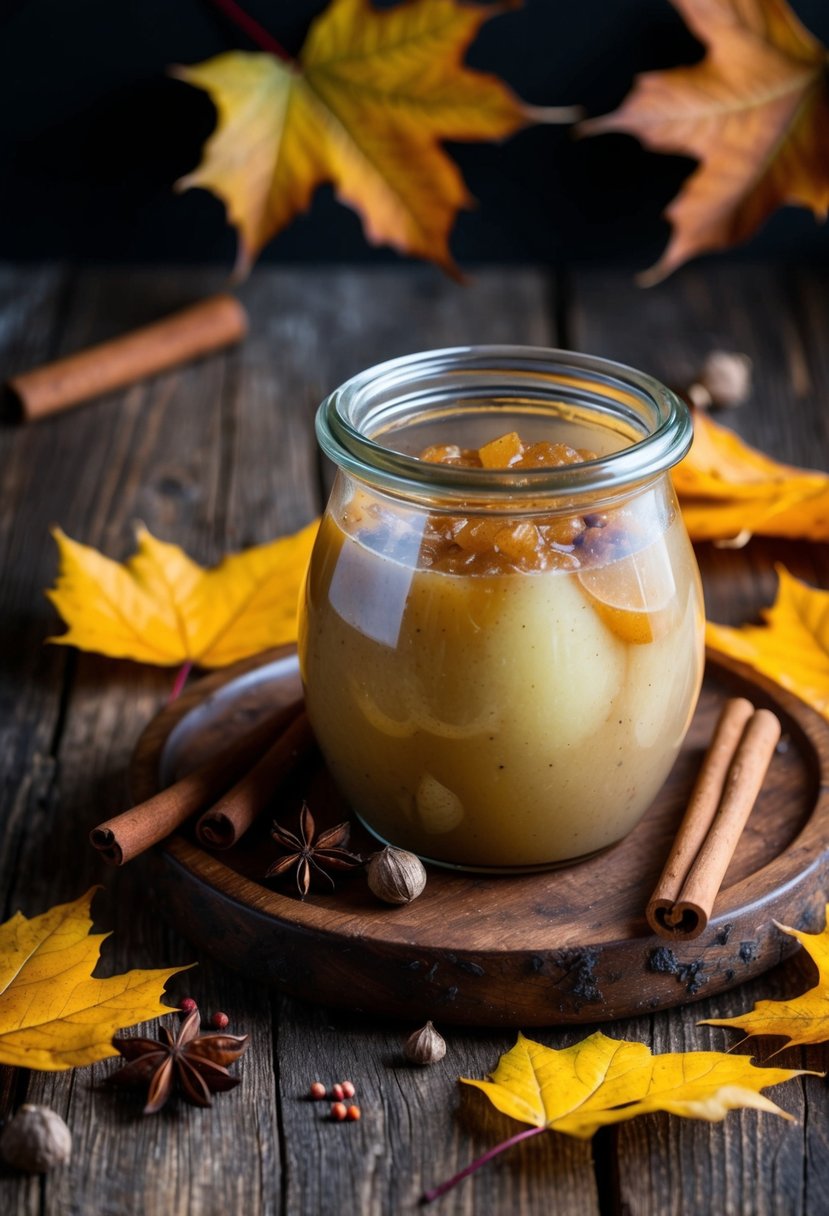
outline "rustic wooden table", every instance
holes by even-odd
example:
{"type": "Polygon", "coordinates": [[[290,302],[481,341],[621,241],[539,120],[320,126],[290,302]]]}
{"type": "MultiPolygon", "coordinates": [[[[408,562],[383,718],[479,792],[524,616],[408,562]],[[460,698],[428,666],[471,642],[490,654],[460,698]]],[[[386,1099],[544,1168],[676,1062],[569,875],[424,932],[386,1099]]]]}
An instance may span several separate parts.
{"type": "MultiPolygon", "coordinates": [[[[0,608],[2,659],[0,915],[35,914],[100,882],[95,923],[115,933],[104,951],[104,970],[185,963],[196,952],[169,929],[141,862],[118,873],[105,869],[84,841],[89,827],[124,805],[124,774],[136,737],[170,692],[171,673],[43,645],[58,623],[43,594],[57,570],[50,524],[119,558],[131,553],[136,519],[203,562],[305,524],[321,507],[323,478],[311,426],[316,404],[331,387],[371,362],[418,349],[471,342],[512,342],[570,346],[629,362],[673,383],[687,382],[713,346],[744,350],[756,361],[756,391],[752,403],[728,418],[746,437],[785,461],[829,468],[829,300],[826,276],[777,268],[690,268],[655,290],[639,292],[627,276],[595,270],[560,278],[534,271],[482,270],[468,288],[458,288],[429,270],[258,270],[241,292],[254,322],[245,346],[33,426],[3,425],[0,608]]],[[[205,955],[198,969],[170,988],[174,999],[191,989],[206,1010],[224,1009],[252,1040],[241,1087],[206,1111],[180,1105],[145,1119],[136,1104],[101,1085],[113,1062],[62,1074],[0,1070],[0,1119],[24,1099],[50,1105],[66,1118],[75,1139],[71,1165],[42,1180],[0,1171],[0,1213],[170,1215],[174,1213],[391,1214],[415,1212],[423,1188],[442,1180],[515,1129],[477,1094],[458,1092],[457,1075],[483,1076],[515,1038],[512,1032],[451,1032],[444,1062],[416,1073],[399,1066],[400,1027],[305,1005],[226,972],[205,955]],[[332,1126],[303,1095],[314,1077],[358,1081],[364,1117],[358,1125],[332,1126]]],[[[797,1123],[745,1111],[715,1126],[656,1114],[601,1133],[589,1144],[550,1134],[513,1149],[439,1202],[439,1212],[486,1214],[823,1213],[829,1192],[829,1118],[823,1081],[811,1076],[772,1093],[797,1123]]],[[[218,272],[167,269],[114,272],[18,268],[0,273],[0,373],[4,376],[137,325],[220,285],[218,272]]],[[[700,548],[710,617],[732,624],[751,618],[774,594],[773,560],[825,587],[829,585],[827,546],[754,541],[741,552],[700,548]]],[[[615,1036],[643,1039],[655,1050],[731,1047],[734,1035],[696,1021],[743,1012],[759,997],[791,995],[806,987],[807,971],[795,961],[727,995],[606,1027],[615,1036]]],[[[781,1063],[826,1069],[827,1048],[785,1052],[781,1063]]],[[[585,1032],[571,1029],[536,1032],[544,1043],[565,1047],[585,1032]]]]}

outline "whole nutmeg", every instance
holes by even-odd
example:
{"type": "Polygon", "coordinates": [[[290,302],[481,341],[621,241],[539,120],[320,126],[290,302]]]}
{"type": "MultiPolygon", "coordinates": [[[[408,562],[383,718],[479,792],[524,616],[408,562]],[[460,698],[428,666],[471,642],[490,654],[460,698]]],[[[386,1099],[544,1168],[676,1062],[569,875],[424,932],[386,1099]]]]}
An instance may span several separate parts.
{"type": "Polygon", "coordinates": [[[373,855],[368,863],[367,878],[369,888],[379,899],[390,904],[400,905],[409,903],[420,895],[426,885],[427,875],[423,865],[417,856],[410,852],[387,845],[383,850],[373,855]]]}
{"type": "Polygon", "coordinates": [[[62,1118],[54,1111],[44,1106],[25,1104],[19,1110],[0,1136],[0,1157],[15,1168],[31,1173],[44,1173],[69,1161],[72,1144],[71,1133],[62,1118]]]}
{"type": "Polygon", "coordinates": [[[423,1027],[411,1034],[404,1044],[403,1051],[405,1058],[412,1063],[422,1066],[433,1064],[442,1059],[446,1053],[446,1044],[444,1038],[436,1031],[430,1019],[423,1027]]]}
{"type": "Polygon", "coordinates": [[[693,384],[688,388],[687,393],[694,405],[700,408],[714,407],[730,408],[742,405],[751,394],[752,382],[752,360],[746,355],[738,352],[715,350],[707,356],[693,384]]]}

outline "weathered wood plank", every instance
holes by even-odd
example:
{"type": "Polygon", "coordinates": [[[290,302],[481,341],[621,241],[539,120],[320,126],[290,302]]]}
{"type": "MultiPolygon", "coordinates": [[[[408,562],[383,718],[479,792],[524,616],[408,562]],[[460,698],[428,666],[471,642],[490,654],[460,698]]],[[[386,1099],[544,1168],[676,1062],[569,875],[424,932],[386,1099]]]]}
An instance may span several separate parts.
{"type": "MultiPolygon", "coordinates": [[[[136,517],[204,561],[300,524],[321,507],[310,418],[319,399],[346,375],[380,358],[419,348],[478,340],[549,341],[545,282],[532,274],[483,274],[472,292],[463,292],[428,272],[258,273],[244,290],[255,324],[245,349],[218,356],[34,427],[7,430],[0,438],[10,479],[2,532],[6,565],[16,578],[0,607],[4,621],[19,621],[12,677],[22,690],[12,742],[22,753],[8,786],[13,826],[0,857],[6,911],[19,905],[30,915],[101,877],[107,889],[96,905],[97,923],[116,932],[105,950],[105,970],[189,961],[193,950],[166,929],[141,864],[118,873],[103,872],[82,841],[89,826],[124,803],[123,775],[134,738],[169,689],[170,673],[39,647],[53,620],[40,594],[55,572],[55,555],[45,538],[49,522],[119,558],[132,550],[131,523],[136,517]]],[[[311,1213],[342,1205],[371,1212],[406,1210],[424,1185],[450,1174],[504,1133],[486,1108],[455,1119],[456,1071],[483,1076],[510,1040],[458,1036],[444,1072],[413,1077],[380,1064],[394,1037],[388,1030],[339,1025],[335,1039],[327,1031],[327,1013],[278,1000],[274,1059],[270,996],[205,960],[173,990],[194,992],[207,1012],[221,1006],[253,1040],[240,1089],[220,1099],[211,1113],[182,1108],[143,1120],[139,1104],[98,1085],[114,1066],[108,1062],[76,1074],[32,1075],[25,1095],[63,1112],[76,1138],[71,1167],[42,1182],[0,1178],[3,1211],[195,1213],[222,1211],[311,1213]],[[329,1064],[372,1079],[365,1121],[355,1128],[320,1128],[309,1142],[302,1121],[310,1112],[298,1099],[311,1060],[324,1067],[329,1064]],[[347,1131],[337,1152],[326,1134],[347,1131]]],[[[136,324],[214,286],[211,276],[192,273],[81,273],[58,292],[20,273],[9,288],[33,318],[49,312],[52,327],[27,324],[9,349],[8,372],[136,324]]],[[[598,1210],[589,1147],[544,1137],[457,1194],[442,1210],[547,1212],[552,1186],[562,1213],[598,1210]]]]}
{"type": "MultiPolygon", "coordinates": [[[[479,340],[549,342],[545,282],[533,274],[492,272],[465,293],[426,272],[262,272],[244,288],[255,324],[246,347],[41,425],[0,431],[5,509],[0,534],[6,576],[0,588],[0,618],[11,631],[3,696],[7,831],[0,847],[0,893],[6,905],[34,913],[59,898],[71,898],[100,871],[81,843],[85,828],[123,803],[123,771],[137,730],[164,698],[171,674],[39,647],[52,617],[39,592],[51,580],[55,559],[44,539],[49,521],[119,557],[131,549],[131,521],[137,516],[203,561],[301,524],[320,507],[310,419],[319,399],[345,376],[378,359],[424,347],[479,340]]],[[[32,1077],[27,1096],[64,1112],[76,1136],[76,1157],[70,1169],[44,1183],[0,1176],[0,1202],[8,1212],[318,1212],[340,1205],[371,1213],[412,1211],[421,1188],[449,1175],[514,1129],[477,1095],[459,1091],[454,1077],[487,1073],[512,1037],[448,1033],[449,1055],[437,1068],[415,1073],[400,1064],[398,1030],[361,1023],[263,993],[205,960],[176,990],[195,992],[208,1012],[221,1005],[254,1040],[240,1090],[218,1100],[212,1113],[183,1108],[154,1120],[140,1118],[138,1105],[97,1086],[112,1064],[75,1074],[32,1077]],[[331,1082],[347,1071],[360,1088],[364,1117],[359,1125],[333,1126],[302,1096],[314,1075],[331,1082]]],[[[590,1146],[547,1135],[522,1146],[441,1202],[442,1212],[595,1212],[601,1199],[631,1212],[820,1212],[826,1197],[827,1125],[818,1080],[773,1095],[802,1119],[805,1132],[768,1118],[732,1115],[720,1128],[657,1117],[629,1125],[596,1143],[602,1186],[597,1190],[590,1146]],[[618,1153],[618,1194],[606,1184],[618,1153]]],[[[573,320],[576,344],[649,368],[664,378],[687,379],[704,350],[715,344],[747,349],[757,360],[758,404],[730,417],[748,438],[793,461],[826,465],[826,358],[818,339],[825,330],[825,297],[817,280],[741,270],[692,272],[649,294],[607,276],[579,276],[573,320]],[[756,308],[758,298],[776,302],[766,317],[756,308]],[[785,418],[796,402],[798,427],[785,418]]],[[[0,285],[23,319],[1,352],[8,372],[155,315],[214,284],[198,274],[87,274],[71,280],[13,271],[0,285]]],[[[189,960],[193,952],[163,926],[140,865],[106,880],[97,913],[100,926],[115,929],[106,964],[117,969],[189,960]]],[[[770,597],[769,558],[782,555],[795,572],[826,577],[824,548],[753,542],[745,555],[703,550],[710,600],[722,619],[741,620],[770,597]]],[[[760,994],[798,990],[790,967],[778,977],[684,1011],[613,1027],[614,1035],[645,1038],[657,1050],[732,1043],[726,1032],[693,1028],[697,1017],[738,1013],[760,994]]],[[[558,1048],[574,1037],[552,1032],[536,1036],[558,1048]]],[[[808,1052],[806,1064],[822,1068],[821,1053],[808,1052]]]]}
{"type": "MultiPolygon", "coordinates": [[[[423,1188],[448,1177],[516,1128],[482,1102],[461,1103],[457,1075],[484,1076],[513,1038],[448,1034],[450,1049],[444,1064],[421,1073],[400,1066],[398,1033],[283,999],[278,1002],[278,1067],[285,1163],[284,1198],[286,1213],[328,1211],[334,1201],[367,1215],[413,1211],[423,1188]],[[324,1119],[320,1105],[303,1100],[312,1079],[331,1083],[348,1075],[359,1086],[364,1117],[358,1125],[334,1126],[324,1119]]],[[[549,343],[552,336],[544,277],[529,272],[481,272],[471,290],[459,289],[427,271],[359,273],[304,271],[253,280],[257,303],[251,310],[268,318],[267,332],[248,350],[238,389],[240,396],[258,395],[259,409],[238,426],[239,457],[228,531],[246,544],[252,519],[272,519],[271,530],[301,524],[308,514],[296,516],[298,496],[289,499],[262,463],[262,448],[275,451],[292,410],[303,419],[304,432],[295,434],[294,466],[309,471],[308,443],[313,413],[324,395],[349,375],[374,362],[413,350],[483,341],[549,343]],[[244,475],[246,469],[261,469],[259,482],[244,475]]],[[[554,1192],[557,1211],[566,1214],[598,1211],[590,1147],[546,1136],[530,1143],[441,1202],[445,1213],[547,1213],[554,1192]]]]}
{"type": "MultiPolygon", "coordinates": [[[[711,348],[742,350],[754,360],[755,391],[749,404],[717,417],[751,442],[783,460],[814,467],[829,468],[829,448],[824,403],[829,385],[829,370],[821,337],[827,323],[824,275],[795,276],[781,268],[712,266],[688,268],[652,291],[640,292],[621,275],[585,271],[575,276],[572,290],[571,341],[580,348],[636,365],[670,384],[687,385],[711,348]]],[[[614,1152],[619,1161],[617,1204],[632,1216],[688,1216],[705,1211],[766,1216],[819,1211],[829,1185],[824,1106],[814,1114],[823,1092],[816,1077],[775,1089],[770,1096],[799,1121],[796,1125],[750,1112],[732,1113],[721,1126],[652,1115],[614,1131],[614,1152]]],[[[753,619],[774,595],[773,561],[783,561],[794,574],[829,586],[827,547],[756,538],[741,552],[698,546],[709,617],[734,624],[753,619]]],[[[805,970],[795,961],[756,982],[686,1008],[614,1026],[614,1036],[647,1040],[655,1051],[732,1048],[738,1036],[718,1028],[696,1027],[699,1018],[732,1016],[750,1009],[757,999],[795,994],[806,987],[805,970]]],[[[820,1053],[789,1051],[778,1061],[792,1067],[825,1068],[820,1053]]],[[[765,1044],[761,1059],[774,1049],[765,1044]]]]}
{"type": "MultiPolygon", "coordinates": [[[[197,556],[212,561],[222,550],[223,503],[218,442],[226,357],[219,356],[40,424],[12,432],[28,474],[13,505],[18,548],[10,562],[25,586],[26,651],[44,655],[60,669],[68,662],[75,676],[65,687],[53,675],[43,696],[51,711],[52,748],[29,752],[30,793],[25,814],[25,832],[3,890],[10,904],[33,914],[59,899],[72,898],[97,878],[108,886],[95,911],[101,925],[116,932],[105,952],[107,970],[190,961],[193,951],[166,931],[141,871],[105,874],[84,843],[87,830],[101,816],[123,805],[125,768],[135,736],[169,690],[172,674],[86,656],[75,658],[40,645],[55,621],[40,592],[52,579],[56,564],[47,524],[57,521],[72,535],[120,558],[133,549],[132,521],[141,516],[156,533],[176,539],[197,556]]],[[[46,1102],[65,1114],[75,1136],[76,1152],[69,1168],[42,1183],[42,1212],[141,1210],[150,1213],[210,1210],[214,1202],[225,1210],[268,1211],[278,1170],[278,1135],[267,993],[245,993],[241,980],[217,975],[208,959],[198,978],[188,976],[182,991],[192,988],[208,1010],[226,1006],[253,1036],[255,1055],[246,1071],[245,1086],[208,1114],[188,1109],[150,1121],[139,1117],[140,1105],[120,1101],[97,1083],[113,1068],[107,1063],[73,1074],[31,1076],[27,1100],[46,1102]],[[217,1149],[224,1142],[233,1142],[233,1170],[217,1149]]],[[[66,351],[179,305],[183,297],[208,290],[212,275],[86,273],[75,279],[60,345],[66,351]]],[[[8,1211],[24,1210],[31,1183],[16,1181],[8,1211]]]]}
{"type": "MultiPolygon", "coordinates": [[[[2,464],[3,509],[0,515],[0,618],[3,622],[3,679],[0,683],[0,756],[4,785],[4,830],[0,840],[0,915],[8,914],[12,876],[25,827],[25,807],[32,783],[44,776],[39,768],[36,776],[31,764],[34,753],[48,757],[58,706],[55,694],[60,685],[65,657],[54,650],[46,652],[41,645],[46,607],[39,600],[38,571],[32,555],[37,546],[46,549],[29,517],[29,507],[38,494],[45,462],[33,448],[31,433],[7,424],[0,426],[0,460],[2,464]]],[[[4,268],[0,280],[0,367],[4,376],[23,366],[49,358],[56,352],[62,297],[65,291],[65,276],[54,270],[29,271],[4,268]]]]}
{"type": "MultiPolygon", "coordinates": [[[[481,1094],[457,1083],[458,1076],[484,1077],[514,1041],[514,1035],[467,1034],[444,1028],[448,1053],[441,1063],[422,1069],[407,1065],[401,1054],[402,1041],[415,1026],[384,1026],[284,1001],[279,1033],[280,1087],[286,1132],[287,1211],[325,1212],[332,1194],[345,1197],[349,1205],[368,1216],[415,1211],[422,1191],[447,1179],[490,1148],[520,1130],[516,1123],[499,1114],[481,1094]],[[326,1117],[327,1103],[313,1103],[304,1098],[311,1080],[319,1079],[328,1084],[347,1077],[356,1085],[363,1118],[357,1126],[332,1124],[326,1117]]],[[[440,1200],[439,1212],[458,1216],[494,1216],[499,1213],[547,1214],[554,1196],[556,1213],[598,1212],[591,1147],[550,1133],[507,1152],[440,1200]]],[[[559,1048],[582,1036],[572,1033],[538,1033],[537,1038],[559,1048]]]]}
{"type": "MultiPolygon", "coordinates": [[[[716,265],[684,268],[665,283],[648,290],[637,289],[631,277],[618,271],[581,271],[574,276],[570,292],[570,342],[576,347],[635,366],[674,386],[687,386],[697,373],[706,354],[715,349],[737,350],[750,355],[754,364],[754,394],[742,408],[716,412],[716,420],[736,430],[742,437],[781,460],[809,467],[829,468],[829,445],[825,405],[829,374],[823,338],[829,318],[825,271],[816,270],[803,278],[780,266],[716,265]]],[[[773,598],[775,587],[774,562],[781,561],[796,575],[829,586],[829,551],[826,546],[755,537],[739,554],[707,544],[698,546],[709,618],[732,625],[750,619],[773,598]]]]}

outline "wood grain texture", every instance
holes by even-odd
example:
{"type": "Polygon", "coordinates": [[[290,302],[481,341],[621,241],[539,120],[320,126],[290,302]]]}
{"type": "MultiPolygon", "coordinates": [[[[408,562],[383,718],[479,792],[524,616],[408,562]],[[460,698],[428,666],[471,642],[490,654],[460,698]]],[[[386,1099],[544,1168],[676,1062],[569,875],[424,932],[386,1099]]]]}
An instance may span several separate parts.
{"type": "MultiPolygon", "coordinates": [[[[641,292],[623,275],[587,271],[574,274],[568,293],[569,340],[580,347],[634,364],[673,385],[688,384],[712,348],[746,352],[754,362],[754,393],[746,406],[715,415],[748,441],[788,462],[829,469],[826,401],[829,390],[829,368],[824,341],[817,337],[829,323],[825,277],[778,267],[713,265],[687,267],[654,290],[641,292]]],[[[829,1183],[829,1159],[824,1151],[827,1128],[824,1082],[811,1076],[792,1086],[770,1091],[772,1098],[796,1117],[796,1125],[742,1111],[714,1126],[654,1115],[621,1126],[613,1132],[613,1157],[619,1164],[613,1203],[630,1216],[694,1216],[705,1211],[737,1216],[783,1216],[824,1211],[829,1183]]],[[[709,544],[697,546],[709,618],[732,625],[753,619],[774,597],[773,562],[782,561],[794,574],[824,588],[829,586],[829,546],[755,538],[741,551],[720,550],[709,544]]],[[[739,1038],[733,1031],[695,1025],[698,1019],[730,1017],[746,1011],[758,1000],[794,995],[814,984],[814,968],[799,957],[758,980],[692,1007],[619,1024],[617,1034],[650,1042],[653,1050],[730,1049],[739,1038]]],[[[827,1069],[826,1048],[787,1051],[774,1060],[785,1066],[827,1069]]],[[[779,1039],[741,1049],[763,1060],[779,1045],[779,1039]]]]}
{"type": "MultiPolygon", "coordinates": [[[[744,439],[783,461],[824,470],[829,468],[826,401],[829,390],[829,363],[824,336],[829,319],[825,279],[799,275],[782,267],[713,265],[686,267],[653,290],[642,291],[623,272],[583,271],[574,274],[567,294],[568,344],[628,363],[675,387],[688,386],[699,370],[705,355],[716,348],[746,353],[753,360],[753,395],[743,407],[714,413],[717,420],[738,432],[744,439]]],[[[794,575],[829,587],[829,545],[754,537],[735,561],[734,552],[708,543],[697,545],[709,619],[733,625],[755,618],[759,608],[772,601],[776,584],[773,563],[782,561],[794,575]]]]}
{"type": "MultiPolygon", "coordinates": [[[[743,983],[797,948],[773,921],[817,931],[823,927],[829,875],[829,727],[822,718],[777,686],[719,657],[709,656],[705,687],[678,762],[643,820],[619,845],[579,864],[540,874],[489,878],[430,867],[426,892],[412,904],[392,910],[377,903],[357,877],[300,901],[288,884],[264,881],[265,859],[277,855],[266,833],[271,815],[292,827],[307,797],[321,829],[341,821],[349,813],[320,764],[278,789],[268,811],[235,848],[217,854],[200,846],[190,829],[163,845],[154,871],[164,900],[182,933],[230,966],[290,993],[345,1008],[455,1024],[526,1027],[602,1021],[679,1004],[743,983]],[[694,941],[666,941],[651,934],[643,916],[722,706],[729,695],[741,695],[775,712],[786,735],[724,880],[707,930],[694,941]]],[[[130,770],[132,798],[142,802],[160,790],[162,762],[173,777],[214,755],[219,737],[228,741],[301,692],[293,648],[284,648],[268,661],[249,660],[196,682],[187,693],[153,719],[139,740],[130,770]]],[[[349,847],[367,856],[377,843],[357,824],[349,847]]]]}
{"type": "MultiPolygon", "coordinates": [[[[29,428],[0,427],[0,548],[3,576],[0,580],[0,765],[0,913],[36,913],[98,880],[106,884],[95,905],[96,927],[113,930],[101,971],[190,962],[194,949],[167,927],[146,866],[116,874],[100,865],[84,841],[89,827],[125,805],[124,773],[135,739],[166,698],[174,674],[43,647],[57,623],[41,592],[54,576],[56,559],[46,531],[51,523],[121,559],[130,552],[135,518],[204,562],[302,523],[320,508],[323,483],[310,424],[318,400],[345,377],[376,360],[419,349],[465,342],[550,342],[555,336],[552,293],[544,275],[519,271],[485,271],[463,290],[425,269],[362,271],[258,269],[241,293],[253,321],[246,345],[29,428]]],[[[414,1213],[421,1188],[445,1178],[516,1128],[475,1093],[462,1094],[456,1076],[485,1076],[515,1034],[450,1030],[445,1063],[415,1074],[400,1063],[398,1031],[386,1024],[271,995],[204,957],[175,987],[171,1001],[191,991],[208,1013],[222,1007],[255,1042],[240,1068],[244,1083],[204,1113],[184,1106],[145,1120],[138,1101],[99,1086],[112,1062],[68,1074],[2,1074],[0,1117],[24,1099],[48,1102],[69,1120],[76,1152],[68,1169],[39,1181],[0,1171],[0,1213],[18,1216],[244,1213],[307,1216],[343,1210],[380,1216],[414,1213]],[[364,1118],[358,1125],[331,1125],[301,1095],[316,1076],[330,1083],[347,1071],[360,1087],[364,1118]]],[[[829,1189],[825,1089],[814,1077],[773,1093],[798,1116],[799,1125],[739,1113],[714,1126],[660,1116],[639,1120],[584,1144],[553,1135],[536,1137],[440,1201],[441,1216],[609,1216],[614,1213],[823,1214],[829,1189]]],[[[568,341],[681,381],[711,345],[737,346],[755,357],[755,399],[731,417],[744,435],[787,459],[828,467],[827,280],[816,275],[713,266],[689,269],[648,294],[621,276],[597,271],[578,275],[556,311],[569,325],[568,341]]],[[[22,268],[0,272],[0,353],[4,376],[143,323],[222,286],[220,274],[193,270],[73,271],[22,268]]],[[[752,617],[772,593],[771,558],[783,559],[795,573],[829,584],[825,546],[754,542],[742,553],[700,549],[712,616],[731,623],[752,617]]],[[[615,1023],[612,1035],[643,1038],[656,1050],[732,1045],[735,1036],[719,1028],[696,1029],[697,1018],[741,1013],[757,998],[801,991],[812,981],[795,959],[762,980],[684,1009],[615,1023]]],[[[824,1048],[781,1056],[785,1063],[826,1068],[824,1048]]],[[[567,1028],[534,1032],[544,1043],[561,1048],[584,1032],[567,1028]]]]}
{"type": "MultiPolygon", "coordinates": [[[[222,551],[221,533],[214,522],[222,507],[218,443],[214,441],[224,407],[222,361],[206,360],[185,372],[176,372],[65,416],[8,432],[8,440],[27,449],[21,461],[31,477],[12,506],[28,543],[11,567],[27,580],[29,637],[8,652],[12,658],[30,656],[67,672],[20,684],[39,691],[45,706],[18,727],[24,740],[51,725],[45,747],[30,744],[30,787],[23,840],[3,876],[8,907],[33,914],[108,877],[77,843],[100,809],[122,807],[129,739],[166,697],[173,674],[86,656],[65,658],[42,643],[57,624],[41,593],[54,576],[56,562],[47,527],[57,521],[74,536],[119,557],[132,550],[132,522],[139,517],[161,536],[180,535],[189,551],[211,561],[222,551]],[[164,469],[171,453],[180,453],[194,490],[181,496],[164,469]]],[[[186,1212],[215,1201],[227,1209],[261,1210],[263,1191],[254,1181],[264,1167],[273,1174],[278,1157],[278,1122],[272,1070],[269,1001],[255,991],[245,996],[240,982],[213,980],[207,968],[196,992],[207,1010],[223,1005],[251,1020],[258,1051],[245,1077],[250,1106],[233,1093],[214,1123],[187,1109],[179,1120],[164,1116],[155,1124],[137,1116],[141,1106],[120,1103],[99,1083],[114,1067],[108,1061],[69,1078],[33,1073],[26,1088],[26,1100],[51,1104],[68,1120],[77,1144],[71,1165],[42,1186],[42,1211],[186,1212]],[[220,1134],[236,1139],[239,1172],[225,1170],[214,1149],[220,1134]]],[[[65,324],[55,343],[62,352],[99,339],[181,302],[182,280],[173,272],[164,275],[80,274],[72,283],[65,324]]],[[[190,961],[193,950],[168,934],[146,882],[127,876],[110,881],[94,907],[97,925],[115,932],[103,955],[102,972],[190,961]]],[[[196,296],[207,289],[209,276],[191,275],[186,290],[196,296]]]]}
{"type": "MultiPolygon", "coordinates": [[[[396,353],[379,345],[393,330],[423,344],[473,340],[484,310],[512,302],[506,336],[517,341],[528,328],[538,342],[547,340],[544,281],[536,275],[486,276],[477,307],[466,315],[464,293],[431,273],[363,282],[346,271],[329,275],[263,275],[248,286],[256,324],[250,344],[33,427],[0,427],[2,478],[0,617],[3,623],[0,884],[3,917],[20,907],[29,916],[99,880],[108,888],[95,902],[96,927],[115,930],[104,952],[101,972],[190,961],[194,950],[168,930],[145,872],[114,876],[91,858],[82,838],[98,816],[124,807],[124,774],[134,739],[170,691],[172,674],[43,647],[58,623],[42,595],[57,566],[47,527],[57,521],[72,535],[120,558],[132,549],[132,522],[139,517],[158,535],[178,541],[200,561],[215,561],[225,549],[267,539],[320,509],[320,492],[310,412],[333,381],[370,359],[396,353]],[[306,339],[278,351],[272,338],[296,332],[306,339]],[[332,379],[307,390],[309,366],[323,376],[328,365],[332,379]],[[368,336],[363,351],[355,334],[364,325],[368,336]],[[338,329],[334,304],[346,308],[338,329]]],[[[311,1212],[281,1166],[286,1153],[318,1178],[317,1192],[329,1195],[328,1162],[337,1153],[343,1161],[337,1204],[356,1209],[386,1148],[377,1143],[368,1155],[326,1141],[321,1156],[310,1158],[292,1109],[283,1113],[279,1077],[292,1060],[276,1058],[280,1032],[294,1031],[296,1068],[307,1068],[304,1007],[286,1001],[276,1009],[260,985],[243,982],[204,959],[199,970],[183,977],[170,1000],[192,991],[207,1012],[223,1007],[254,1042],[244,1062],[244,1084],[207,1112],[184,1107],[144,1120],[138,1102],[100,1087],[111,1061],[73,1074],[31,1074],[2,1070],[0,1119],[23,1100],[49,1103],[68,1120],[76,1143],[71,1166],[47,1179],[27,1179],[0,1168],[0,1212],[11,1214],[120,1213],[311,1212]]],[[[9,270],[0,275],[0,355],[6,375],[112,335],[217,289],[215,272],[80,272],[9,270]]],[[[556,1162],[556,1170],[586,1180],[593,1187],[588,1153],[581,1150],[556,1162]]],[[[431,1130],[427,1120],[414,1133],[413,1153],[431,1161],[431,1130]]],[[[483,1070],[498,1054],[482,1048],[470,1069],[483,1070]]],[[[541,1191],[530,1211],[543,1211],[541,1191]]]]}

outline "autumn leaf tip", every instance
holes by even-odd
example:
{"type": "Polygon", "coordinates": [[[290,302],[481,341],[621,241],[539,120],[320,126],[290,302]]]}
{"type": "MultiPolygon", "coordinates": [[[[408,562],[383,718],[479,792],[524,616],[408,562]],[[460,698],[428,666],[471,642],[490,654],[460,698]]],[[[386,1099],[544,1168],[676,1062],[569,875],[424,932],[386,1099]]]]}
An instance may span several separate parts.
{"type": "Polygon", "coordinates": [[[246,280],[249,276],[259,250],[248,246],[240,232],[237,243],[237,251],[230,277],[230,285],[237,286],[246,280]]]}
{"type": "Polygon", "coordinates": [[[440,263],[440,267],[447,276],[457,285],[463,287],[469,286],[472,280],[470,276],[457,265],[451,258],[448,262],[440,263]]]}
{"type": "Polygon", "coordinates": [[[676,267],[667,262],[665,258],[662,258],[651,267],[644,271],[638,273],[635,277],[635,282],[637,286],[646,289],[653,287],[664,281],[672,272],[676,267]]]}
{"type": "Polygon", "coordinates": [[[537,124],[552,125],[580,124],[584,118],[586,112],[584,107],[579,105],[565,106],[536,106],[521,102],[521,112],[528,122],[537,124]]]}
{"type": "Polygon", "coordinates": [[[188,84],[192,84],[188,77],[188,69],[185,65],[179,64],[169,64],[166,69],[166,74],[170,77],[181,81],[188,84]]]}
{"type": "Polygon", "coordinates": [[[584,117],[584,108],[582,107],[582,116],[575,129],[576,138],[588,138],[605,134],[625,134],[626,132],[620,130],[620,126],[617,120],[617,113],[613,112],[589,117],[584,117]]]}

